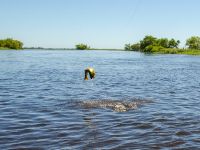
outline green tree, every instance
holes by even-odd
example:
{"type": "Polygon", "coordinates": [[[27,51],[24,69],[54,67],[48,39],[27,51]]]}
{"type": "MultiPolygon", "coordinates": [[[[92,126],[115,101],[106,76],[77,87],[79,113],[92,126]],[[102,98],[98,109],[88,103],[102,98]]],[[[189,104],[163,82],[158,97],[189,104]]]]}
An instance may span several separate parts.
{"type": "Polygon", "coordinates": [[[131,45],[131,50],[138,51],[140,51],[140,43],[136,43],[136,44],[131,45]]]}
{"type": "Polygon", "coordinates": [[[186,40],[186,47],[187,45],[189,49],[200,49],[200,37],[196,36],[194,36],[190,37],[190,38],[186,40]]]}
{"type": "Polygon", "coordinates": [[[146,35],[144,39],[140,41],[140,47],[142,51],[148,46],[153,45],[157,44],[156,43],[156,39],[157,40],[155,37],[148,35],[147,36],[146,35]]]}
{"type": "Polygon", "coordinates": [[[166,38],[159,38],[161,39],[157,39],[157,45],[162,47],[167,48],[169,47],[169,40],[166,38]]]}
{"type": "Polygon", "coordinates": [[[125,45],[124,49],[127,50],[131,50],[131,44],[129,43],[130,44],[125,44],[125,45]]]}
{"type": "Polygon", "coordinates": [[[91,48],[85,44],[77,44],[76,47],[76,49],[80,50],[84,50],[89,49],[91,48]]]}
{"type": "Polygon", "coordinates": [[[172,38],[173,39],[169,40],[169,48],[178,48],[178,46],[180,43],[180,41],[178,39],[176,42],[176,40],[172,38]]]}

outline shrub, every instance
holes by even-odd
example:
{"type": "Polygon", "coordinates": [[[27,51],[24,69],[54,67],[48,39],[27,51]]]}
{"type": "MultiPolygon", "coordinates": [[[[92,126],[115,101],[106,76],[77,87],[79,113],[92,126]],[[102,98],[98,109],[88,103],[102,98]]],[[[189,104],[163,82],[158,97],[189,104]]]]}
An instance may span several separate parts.
{"type": "Polygon", "coordinates": [[[85,44],[77,44],[76,47],[76,49],[80,50],[84,50],[89,49],[91,48],[85,44]]]}
{"type": "Polygon", "coordinates": [[[12,38],[7,38],[9,39],[0,40],[0,47],[12,49],[22,49],[23,43],[21,41],[10,39],[12,38]]]}

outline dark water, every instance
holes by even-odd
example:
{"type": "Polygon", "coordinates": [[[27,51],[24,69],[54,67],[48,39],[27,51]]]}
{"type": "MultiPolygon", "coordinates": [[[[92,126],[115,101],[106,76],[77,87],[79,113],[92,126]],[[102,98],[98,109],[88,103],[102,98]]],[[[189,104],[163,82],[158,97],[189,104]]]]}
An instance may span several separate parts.
{"type": "Polygon", "coordinates": [[[25,51],[0,51],[0,149],[158,149],[162,148],[167,149],[196,149],[200,148],[200,56],[172,55],[145,55],[138,53],[131,52],[105,51],[57,51],[27,50],[25,51]],[[78,103],[88,101],[99,100],[132,102],[136,99],[144,102],[152,100],[152,103],[143,103],[136,109],[132,109],[125,112],[118,112],[106,107],[83,107],[78,103]],[[88,66],[92,66],[96,69],[97,75],[94,80],[84,81],[84,69],[88,66]]]}

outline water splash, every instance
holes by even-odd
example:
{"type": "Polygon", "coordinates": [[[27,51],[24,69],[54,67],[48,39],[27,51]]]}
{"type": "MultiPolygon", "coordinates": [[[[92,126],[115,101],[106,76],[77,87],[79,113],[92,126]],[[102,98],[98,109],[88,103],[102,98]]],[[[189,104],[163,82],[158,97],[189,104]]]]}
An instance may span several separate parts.
{"type": "Polygon", "coordinates": [[[88,100],[82,101],[80,102],[80,106],[87,109],[98,108],[103,108],[107,109],[106,108],[114,110],[112,111],[121,112],[125,112],[131,110],[137,109],[140,106],[146,103],[150,103],[154,101],[149,100],[145,100],[135,99],[131,101],[121,100],[113,100],[107,99],[109,100],[88,100]]]}

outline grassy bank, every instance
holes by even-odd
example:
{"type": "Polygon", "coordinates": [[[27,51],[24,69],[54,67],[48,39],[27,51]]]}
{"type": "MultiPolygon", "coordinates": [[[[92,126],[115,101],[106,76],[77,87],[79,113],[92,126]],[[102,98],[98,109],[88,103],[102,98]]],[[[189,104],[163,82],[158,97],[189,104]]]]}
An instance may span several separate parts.
{"type": "Polygon", "coordinates": [[[11,50],[9,48],[1,47],[0,46],[0,50],[11,50]]]}
{"type": "Polygon", "coordinates": [[[189,50],[185,50],[181,52],[180,53],[180,54],[193,55],[200,55],[200,50],[196,50],[188,49],[189,50]]]}
{"type": "Polygon", "coordinates": [[[185,49],[171,48],[159,48],[161,49],[157,48],[159,49],[155,48],[155,50],[153,47],[152,52],[152,53],[161,54],[178,54],[193,55],[200,55],[200,50],[189,49],[185,49]]]}
{"type": "Polygon", "coordinates": [[[0,47],[0,50],[23,50],[21,49],[13,49],[4,47],[0,47]]]}

